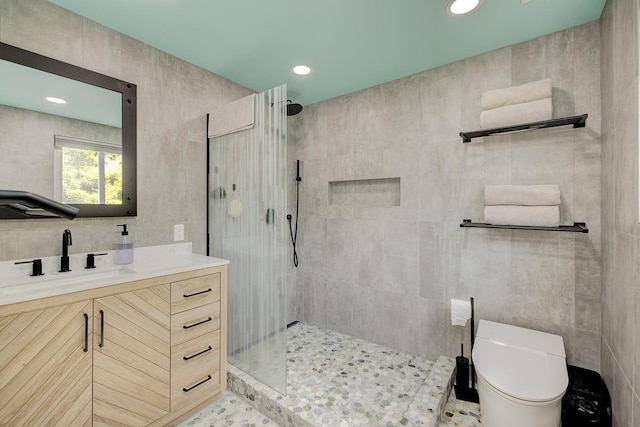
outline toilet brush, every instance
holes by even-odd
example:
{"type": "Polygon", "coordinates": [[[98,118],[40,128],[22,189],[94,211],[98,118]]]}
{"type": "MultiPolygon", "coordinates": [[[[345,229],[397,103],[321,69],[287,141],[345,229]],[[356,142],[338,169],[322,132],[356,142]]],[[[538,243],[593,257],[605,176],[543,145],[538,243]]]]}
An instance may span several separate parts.
{"type": "MultiPolygon", "coordinates": [[[[475,370],[468,358],[464,357],[463,349],[463,345],[461,342],[461,355],[456,358],[456,385],[454,386],[456,397],[457,399],[476,403],[479,403],[479,396],[477,391],[475,388],[475,370]],[[471,371],[471,387],[469,387],[469,374],[471,371]]],[[[475,332],[474,327],[475,323],[474,316],[474,298],[470,298],[471,308],[471,321],[470,330],[472,351],[475,339],[475,332]]]]}
{"type": "Polygon", "coordinates": [[[462,393],[463,394],[469,387],[469,367],[470,363],[468,358],[464,357],[463,344],[461,343],[461,355],[456,357],[456,381],[455,388],[457,396],[462,393]]]}

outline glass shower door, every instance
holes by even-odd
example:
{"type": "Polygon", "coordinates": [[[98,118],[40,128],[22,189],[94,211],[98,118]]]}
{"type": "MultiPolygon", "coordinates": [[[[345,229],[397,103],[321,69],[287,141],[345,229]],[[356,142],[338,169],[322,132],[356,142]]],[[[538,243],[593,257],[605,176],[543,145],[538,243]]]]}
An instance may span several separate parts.
{"type": "MultiPolygon", "coordinates": [[[[281,393],[286,395],[286,306],[287,233],[286,224],[286,85],[255,95],[255,124],[253,128],[209,139],[209,255],[230,260],[228,272],[228,362],[281,393]]],[[[217,120],[212,114],[208,121],[217,120]]]]}

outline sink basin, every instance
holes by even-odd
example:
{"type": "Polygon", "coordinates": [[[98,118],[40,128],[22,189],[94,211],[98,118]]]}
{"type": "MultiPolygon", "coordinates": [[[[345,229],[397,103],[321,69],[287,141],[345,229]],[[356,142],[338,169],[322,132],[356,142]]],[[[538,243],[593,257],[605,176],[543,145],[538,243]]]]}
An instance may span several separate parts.
{"type": "Polygon", "coordinates": [[[58,273],[49,275],[47,274],[35,277],[26,277],[22,279],[5,282],[0,282],[0,286],[3,294],[7,295],[27,292],[32,293],[36,293],[43,290],[60,290],[73,287],[84,288],[83,284],[91,285],[97,282],[116,280],[121,278],[125,278],[129,275],[136,273],[135,271],[125,268],[120,268],[93,270],[84,270],[77,272],[58,273]]]}

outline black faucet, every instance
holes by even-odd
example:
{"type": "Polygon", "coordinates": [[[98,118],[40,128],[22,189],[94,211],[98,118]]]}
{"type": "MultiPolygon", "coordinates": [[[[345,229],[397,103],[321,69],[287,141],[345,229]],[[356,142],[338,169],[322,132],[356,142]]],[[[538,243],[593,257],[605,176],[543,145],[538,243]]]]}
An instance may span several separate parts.
{"type": "Polygon", "coordinates": [[[60,272],[66,272],[71,271],[69,265],[68,246],[72,246],[72,238],[70,229],[65,229],[63,233],[62,240],[62,252],[60,272]]]}

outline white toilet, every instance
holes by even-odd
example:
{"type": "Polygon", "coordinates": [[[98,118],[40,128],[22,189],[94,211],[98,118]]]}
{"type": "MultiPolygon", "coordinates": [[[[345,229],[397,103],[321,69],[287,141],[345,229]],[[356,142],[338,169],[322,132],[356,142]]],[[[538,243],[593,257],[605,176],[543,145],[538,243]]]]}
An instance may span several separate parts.
{"type": "Polygon", "coordinates": [[[562,337],[537,331],[484,320],[480,320],[477,331],[472,357],[478,379],[478,387],[482,425],[486,427],[560,427],[562,398],[568,385],[566,358],[562,337]]]}

